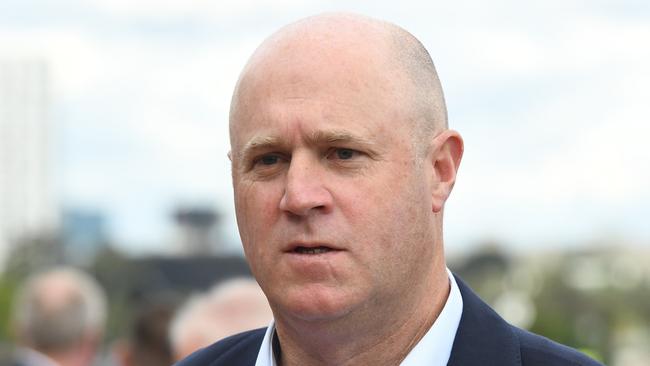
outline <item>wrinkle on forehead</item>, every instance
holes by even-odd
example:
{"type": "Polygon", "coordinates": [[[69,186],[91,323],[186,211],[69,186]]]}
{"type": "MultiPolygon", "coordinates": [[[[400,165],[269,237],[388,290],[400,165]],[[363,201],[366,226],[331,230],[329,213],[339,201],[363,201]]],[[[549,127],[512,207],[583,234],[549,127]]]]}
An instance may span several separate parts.
{"type": "Polygon", "coordinates": [[[336,75],[345,76],[336,80],[341,83],[340,87],[352,90],[371,83],[391,96],[390,102],[407,111],[413,126],[411,130],[415,140],[426,140],[436,132],[446,127],[447,121],[444,99],[435,68],[427,51],[418,40],[402,28],[390,23],[354,14],[333,13],[310,17],[284,27],[267,39],[255,52],[244,69],[233,94],[230,116],[231,145],[238,129],[237,120],[260,97],[268,97],[274,94],[274,78],[283,78],[284,85],[319,88],[323,80],[316,78],[326,71],[332,74],[333,80],[336,75]]]}

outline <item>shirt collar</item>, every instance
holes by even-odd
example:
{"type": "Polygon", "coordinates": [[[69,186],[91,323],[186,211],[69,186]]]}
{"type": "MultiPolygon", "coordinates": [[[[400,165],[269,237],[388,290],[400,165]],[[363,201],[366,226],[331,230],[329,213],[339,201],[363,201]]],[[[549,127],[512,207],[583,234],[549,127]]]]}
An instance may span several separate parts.
{"type": "MultiPolygon", "coordinates": [[[[417,366],[424,365],[443,366],[447,365],[451,352],[456,332],[461,318],[463,306],[462,297],[455,279],[452,273],[447,269],[450,285],[450,292],[446,302],[440,314],[431,327],[420,341],[416,345],[402,362],[400,366],[417,366]]],[[[273,320],[267,329],[260,348],[255,366],[277,366],[274,356],[273,349],[273,340],[275,332],[273,320]]]]}
{"type": "Polygon", "coordinates": [[[461,318],[463,306],[462,298],[458,286],[452,273],[447,269],[450,285],[450,292],[446,302],[441,312],[429,330],[424,336],[416,345],[402,362],[400,366],[415,366],[424,365],[443,366],[447,365],[452,349],[455,337],[461,318]]]}
{"type": "Polygon", "coordinates": [[[261,345],[255,365],[256,366],[277,366],[274,357],[272,344],[273,344],[272,340],[275,333],[275,328],[273,320],[269,326],[268,326],[261,345]]]}

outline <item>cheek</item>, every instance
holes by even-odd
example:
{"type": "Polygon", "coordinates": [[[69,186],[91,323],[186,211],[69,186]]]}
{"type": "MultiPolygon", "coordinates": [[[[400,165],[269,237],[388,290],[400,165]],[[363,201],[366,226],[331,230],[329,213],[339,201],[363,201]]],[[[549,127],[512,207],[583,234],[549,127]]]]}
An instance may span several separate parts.
{"type": "Polygon", "coordinates": [[[241,183],[235,186],[234,195],[235,193],[235,209],[239,227],[249,229],[263,229],[264,225],[260,225],[260,221],[267,223],[276,216],[280,200],[280,190],[273,186],[268,184],[262,184],[253,182],[249,184],[241,183]]]}
{"type": "Polygon", "coordinates": [[[385,276],[394,271],[402,272],[407,270],[419,256],[429,256],[422,251],[423,245],[431,240],[428,234],[431,228],[431,212],[428,205],[428,196],[425,185],[420,182],[417,176],[411,176],[403,174],[396,174],[391,176],[373,179],[371,184],[358,185],[357,194],[349,199],[350,204],[348,208],[349,218],[358,231],[357,237],[364,242],[366,254],[375,265],[383,265],[386,270],[385,276]]]}
{"type": "MultiPolygon", "coordinates": [[[[370,179],[360,180],[348,186],[354,187],[354,194],[346,194],[347,198],[343,199],[348,207],[348,211],[352,213],[349,219],[365,221],[367,229],[392,231],[396,228],[405,229],[414,225],[414,220],[420,219],[427,214],[427,207],[428,195],[422,183],[415,176],[403,173],[388,174],[370,179]]],[[[399,171],[399,167],[394,170],[399,171]]]]}
{"type": "Polygon", "coordinates": [[[247,184],[241,183],[235,186],[235,207],[238,226],[240,235],[245,253],[250,262],[263,261],[265,249],[272,247],[264,244],[272,239],[271,231],[274,223],[278,218],[278,209],[279,201],[278,190],[271,186],[257,183],[247,184]]]}

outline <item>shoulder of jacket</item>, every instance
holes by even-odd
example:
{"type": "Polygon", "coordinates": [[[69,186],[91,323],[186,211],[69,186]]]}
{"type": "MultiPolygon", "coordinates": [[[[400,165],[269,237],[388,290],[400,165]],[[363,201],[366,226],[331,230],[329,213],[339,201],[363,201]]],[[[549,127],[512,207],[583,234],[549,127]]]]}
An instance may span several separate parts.
{"type": "Polygon", "coordinates": [[[175,366],[185,366],[228,365],[235,361],[239,364],[245,364],[243,360],[248,360],[252,359],[254,364],[267,328],[261,328],[249,331],[230,336],[195,352],[186,358],[178,362],[175,366]]]}
{"type": "Polygon", "coordinates": [[[520,344],[522,362],[524,366],[547,365],[551,364],[556,365],[589,366],[603,366],[602,364],[590,358],[584,354],[574,349],[551,340],[547,338],[516,327],[512,326],[514,333],[518,337],[520,344]]]}

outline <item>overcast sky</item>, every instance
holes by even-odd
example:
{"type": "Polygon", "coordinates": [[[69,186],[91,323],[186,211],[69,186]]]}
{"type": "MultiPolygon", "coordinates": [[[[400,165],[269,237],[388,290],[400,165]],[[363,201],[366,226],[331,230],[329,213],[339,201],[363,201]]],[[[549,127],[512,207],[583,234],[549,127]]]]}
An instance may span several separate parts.
{"type": "Polygon", "coordinates": [[[451,126],[463,135],[467,149],[446,214],[446,246],[452,253],[491,239],[525,250],[548,246],[578,245],[612,239],[636,245],[650,245],[650,86],[650,3],[646,0],[608,1],[549,0],[524,2],[515,0],[405,1],[302,1],[292,0],[223,2],[203,0],[180,1],[140,0],[1,0],[0,5],[0,59],[44,59],[50,66],[52,86],[53,160],[57,188],[62,206],[101,209],[108,215],[112,239],[133,253],[166,252],[172,231],[169,213],[178,204],[208,203],[224,212],[225,232],[234,249],[237,245],[228,159],[227,114],[231,92],[239,72],[254,48],[278,27],[305,16],[335,10],[358,12],[395,22],[415,34],[431,52],[445,88],[451,126]]]}

